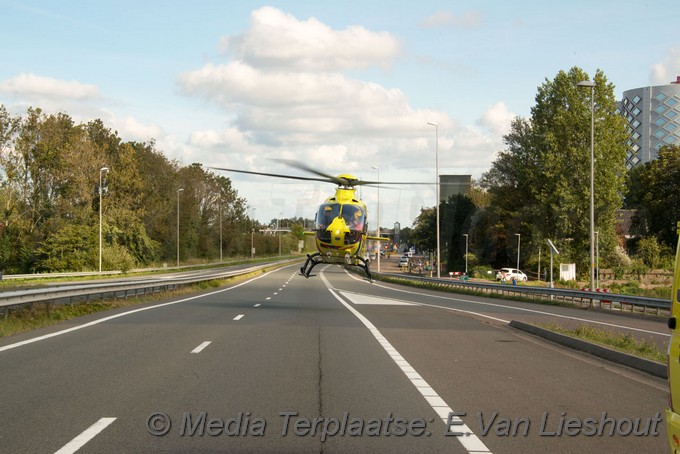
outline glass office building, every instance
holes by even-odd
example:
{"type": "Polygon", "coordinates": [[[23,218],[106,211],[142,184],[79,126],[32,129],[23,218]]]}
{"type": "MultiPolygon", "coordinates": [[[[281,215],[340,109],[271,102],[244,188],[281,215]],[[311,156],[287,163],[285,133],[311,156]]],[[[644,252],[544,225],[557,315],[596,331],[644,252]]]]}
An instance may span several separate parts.
{"type": "Polygon", "coordinates": [[[621,113],[628,122],[631,134],[627,146],[627,154],[626,163],[628,168],[651,161],[657,157],[659,149],[665,145],[680,145],[680,75],[676,81],[666,85],[645,87],[624,91],[620,107],[621,113]]]}

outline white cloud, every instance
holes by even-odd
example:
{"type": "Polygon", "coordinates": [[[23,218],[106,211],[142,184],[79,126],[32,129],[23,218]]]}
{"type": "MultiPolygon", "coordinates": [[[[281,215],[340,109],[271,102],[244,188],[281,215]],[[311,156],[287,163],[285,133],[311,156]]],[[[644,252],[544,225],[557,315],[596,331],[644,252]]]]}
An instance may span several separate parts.
{"type": "Polygon", "coordinates": [[[197,96],[216,103],[230,113],[237,113],[238,118],[236,122],[240,128],[252,131],[263,143],[271,141],[265,138],[275,133],[280,144],[324,142],[330,140],[346,140],[348,136],[394,137],[403,135],[418,129],[425,123],[428,112],[415,110],[411,107],[405,94],[397,89],[389,89],[375,83],[351,79],[339,73],[289,72],[270,71],[250,66],[242,62],[230,62],[222,65],[208,64],[181,77],[180,82],[185,93],[197,96]]]}
{"type": "Polygon", "coordinates": [[[507,106],[502,102],[498,102],[487,109],[478,121],[479,125],[486,128],[497,136],[507,135],[510,131],[510,126],[513,119],[517,115],[512,112],[508,111],[507,106]]]}
{"type": "MultiPolygon", "coordinates": [[[[446,112],[416,108],[402,89],[348,76],[347,70],[359,68],[382,68],[399,56],[398,39],[387,33],[378,33],[358,26],[334,30],[315,19],[301,20],[272,8],[262,8],[253,12],[251,26],[242,33],[221,40],[229,60],[215,60],[179,76],[178,83],[184,94],[216,106],[217,117],[193,131],[175,131],[169,126],[145,120],[126,111],[127,102],[100,95],[97,86],[29,74],[23,74],[0,82],[0,92],[17,101],[16,106],[37,105],[47,112],[67,112],[77,123],[99,118],[124,140],[147,141],[154,138],[158,150],[184,164],[198,162],[211,166],[303,175],[268,158],[286,158],[305,162],[308,166],[330,174],[351,173],[362,179],[374,179],[378,176],[371,166],[379,166],[382,181],[434,181],[434,128],[426,122],[438,122],[441,172],[479,174],[488,167],[499,146],[505,118],[512,116],[502,103],[491,106],[475,125],[463,128],[446,112]]],[[[316,205],[333,192],[330,185],[292,182],[241,175],[229,175],[240,195],[257,208],[257,219],[270,219],[280,214],[283,199],[287,216],[312,216],[316,205]]],[[[398,219],[406,226],[422,206],[432,206],[434,199],[434,186],[423,185],[391,190],[380,196],[383,226],[398,219]]],[[[374,189],[364,188],[362,192],[375,215],[374,189]]]]}
{"type": "Polygon", "coordinates": [[[421,27],[426,28],[453,27],[454,28],[472,28],[479,27],[482,23],[482,15],[476,11],[469,11],[459,15],[453,13],[448,11],[441,11],[425,18],[421,23],[421,27]]]}
{"type": "Polygon", "coordinates": [[[652,66],[650,73],[650,81],[652,85],[665,85],[671,82],[675,82],[680,75],[680,47],[673,47],[668,50],[664,60],[652,66]]]}
{"type": "Polygon", "coordinates": [[[351,26],[343,30],[334,30],[314,18],[302,21],[273,7],[264,7],[252,12],[250,29],[242,35],[221,38],[220,47],[222,51],[248,64],[259,67],[322,71],[334,71],[361,68],[376,65],[388,65],[399,53],[399,42],[387,32],[373,32],[359,26],[351,26]]]}
{"type": "MultiPolygon", "coordinates": [[[[468,173],[477,177],[490,166],[513,116],[503,103],[492,104],[474,126],[462,127],[445,112],[414,108],[402,90],[350,77],[342,71],[356,67],[381,66],[396,56],[396,40],[391,37],[383,42],[384,35],[353,27],[337,32],[315,19],[300,20],[273,8],[263,8],[252,13],[251,27],[240,35],[223,38],[221,44],[231,57],[228,62],[212,62],[180,76],[178,81],[183,93],[217,105],[224,114],[227,125],[224,130],[206,130],[193,132],[189,145],[207,166],[301,175],[305,172],[290,169],[267,158],[294,159],[322,172],[333,174],[348,172],[362,179],[374,179],[378,176],[371,166],[380,166],[382,181],[434,182],[435,131],[428,121],[439,123],[439,167],[442,173],[468,173]]],[[[280,201],[275,203],[272,198],[288,200],[285,216],[313,214],[314,206],[308,202],[310,185],[238,174],[230,174],[241,194],[258,208],[258,219],[275,218],[282,209],[280,201]],[[294,206],[303,206],[312,213],[290,213],[294,206]]],[[[381,212],[392,221],[414,216],[422,206],[433,206],[434,184],[390,190],[381,200],[381,212]]],[[[373,189],[365,188],[363,194],[375,214],[373,189]]],[[[459,19],[459,24],[473,24],[476,20],[473,14],[459,19]]],[[[333,189],[325,187],[315,197],[329,196],[333,189]]]]}
{"type": "Polygon", "coordinates": [[[20,74],[4,81],[0,82],[0,92],[17,97],[26,98],[33,100],[41,100],[46,98],[55,99],[67,99],[81,101],[85,101],[95,99],[99,97],[99,90],[95,85],[85,84],[75,81],[65,81],[47,77],[39,76],[29,73],[27,74],[20,74]]]}
{"type": "Polygon", "coordinates": [[[164,138],[165,134],[162,128],[154,124],[144,124],[132,116],[118,117],[111,114],[105,124],[110,125],[112,129],[118,131],[119,135],[125,139],[123,140],[138,141],[147,141],[151,139],[159,140],[164,138]]]}

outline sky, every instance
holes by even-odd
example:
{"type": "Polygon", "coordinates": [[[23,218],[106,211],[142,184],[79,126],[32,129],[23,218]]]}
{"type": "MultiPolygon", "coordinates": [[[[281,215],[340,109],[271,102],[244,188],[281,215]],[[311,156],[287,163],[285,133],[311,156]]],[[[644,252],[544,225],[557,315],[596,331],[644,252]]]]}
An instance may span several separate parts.
{"type": "MultiPolygon", "coordinates": [[[[39,107],[47,113],[65,112],[80,124],[99,118],[125,141],[155,141],[156,149],[180,163],[309,176],[276,160],[293,159],[329,175],[351,174],[361,179],[397,182],[429,182],[433,184],[361,188],[359,195],[367,204],[371,229],[377,225],[378,209],[382,228],[410,227],[422,208],[435,206],[436,166],[441,174],[468,174],[477,179],[490,168],[514,117],[529,117],[539,85],[576,65],[592,77],[599,68],[613,85],[618,100],[626,89],[667,84],[680,76],[680,36],[677,32],[677,0],[635,1],[624,0],[522,1],[370,1],[156,1],[16,1],[0,0],[2,56],[0,60],[0,103],[15,115],[24,115],[28,107],[39,107]]],[[[276,218],[313,217],[319,204],[334,192],[334,185],[219,172],[230,178],[239,195],[247,200],[248,215],[265,224],[276,218]]]]}

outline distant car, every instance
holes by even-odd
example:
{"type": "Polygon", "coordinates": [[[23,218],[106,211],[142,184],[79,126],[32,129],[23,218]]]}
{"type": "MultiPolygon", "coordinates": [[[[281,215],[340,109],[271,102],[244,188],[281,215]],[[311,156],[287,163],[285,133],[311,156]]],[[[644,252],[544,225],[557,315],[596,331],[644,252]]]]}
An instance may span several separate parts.
{"type": "Polygon", "coordinates": [[[498,271],[496,275],[496,279],[499,280],[508,282],[513,280],[513,278],[521,282],[526,282],[528,279],[525,273],[518,269],[510,268],[503,268],[498,271]]]}
{"type": "Polygon", "coordinates": [[[409,260],[409,258],[407,257],[401,257],[398,263],[399,268],[400,267],[403,267],[408,266],[409,260]]]}

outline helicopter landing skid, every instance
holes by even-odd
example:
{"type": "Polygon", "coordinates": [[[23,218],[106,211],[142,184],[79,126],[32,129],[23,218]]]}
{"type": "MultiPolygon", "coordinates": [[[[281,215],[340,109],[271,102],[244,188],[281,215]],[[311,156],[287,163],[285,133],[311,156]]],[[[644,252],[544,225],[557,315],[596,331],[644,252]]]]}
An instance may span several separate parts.
{"type": "Polygon", "coordinates": [[[322,255],[318,252],[313,254],[307,254],[307,259],[304,265],[300,268],[300,272],[304,277],[308,278],[311,272],[315,265],[322,262],[322,260],[315,260],[316,257],[320,257],[322,255]]]}
{"type": "MultiPolygon", "coordinates": [[[[321,254],[317,252],[313,254],[307,254],[307,259],[304,264],[300,269],[300,274],[308,279],[312,270],[316,265],[320,263],[324,263],[324,261],[321,254]],[[318,256],[320,259],[316,260],[318,256]]],[[[355,257],[362,263],[346,264],[352,266],[356,266],[363,269],[366,273],[367,277],[370,282],[373,282],[372,276],[369,267],[369,262],[361,257],[355,257]]]]}
{"type": "Polygon", "coordinates": [[[368,261],[360,257],[355,257],[358,259],[363,263],[354,265],[357,266],[363,269],[366,273],[369,282],[373,282],[372,276],[369,269],[369,265],[368,261]]]}

